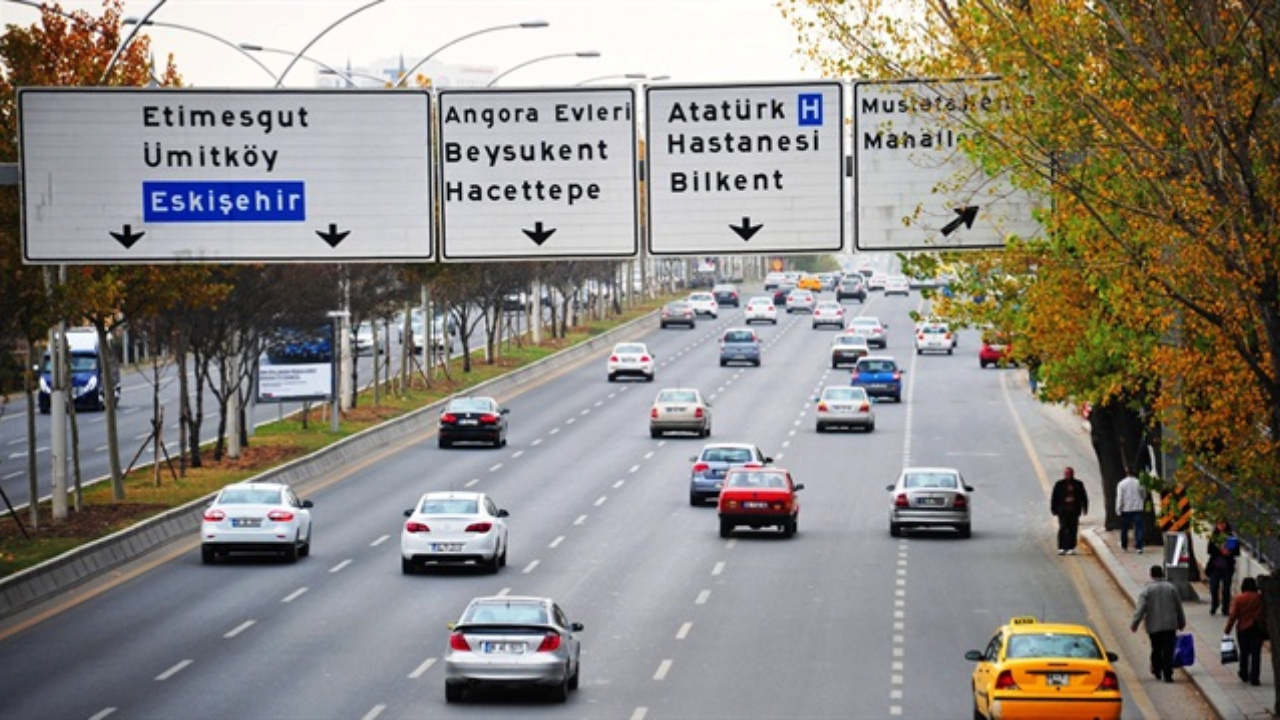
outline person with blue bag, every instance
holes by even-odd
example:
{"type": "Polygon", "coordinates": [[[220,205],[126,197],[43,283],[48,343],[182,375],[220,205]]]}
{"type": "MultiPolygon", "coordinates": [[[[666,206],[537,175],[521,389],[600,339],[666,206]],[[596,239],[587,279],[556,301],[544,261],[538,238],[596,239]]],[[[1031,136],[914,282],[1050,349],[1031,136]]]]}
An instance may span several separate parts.
{"type": "Polygon", "coordinates": [[[1205,570],[1210,588],[1210,615],[1215,614],[1220,607],[1225,615],[1231,607],[1231,589],[1237,557],[1240,553],[1239,542],[1229,522],[1221,518],[1217,522],[1208,542],[1206,566],[1205,570]]]}
{"type": "Polygon", "coordinates": [[[1176,587],[1165,578],[1163,567],[1158,564],[1150,567],[1150,580],[1139,594],[1134,615],[1130,625],[1131,632],[1136,632],[1140,624],[1144,624],[1151,643],[1150,667],[1154,677],[1173,683],[1174,654],[1177,632],[1185,628],[1186,620],[1180,596],[1176,587]]]}

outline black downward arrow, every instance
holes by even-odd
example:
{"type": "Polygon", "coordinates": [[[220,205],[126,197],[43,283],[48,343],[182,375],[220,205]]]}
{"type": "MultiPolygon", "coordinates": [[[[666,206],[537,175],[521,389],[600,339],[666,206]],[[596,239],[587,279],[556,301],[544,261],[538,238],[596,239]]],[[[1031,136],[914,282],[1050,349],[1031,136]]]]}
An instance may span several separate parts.
{"type": "Polygon", "coordinates": [[[761,224],[751,226],[749,217],[743,217],[742,222],[740,226],[728,225],[743,241],[748,241],[764,226],[761,224]]]}
{"type": "Polygon", "coordinates": [[[320,231],[316,231],[317,235],[333,248],[336,248],[350,233],[350,231],[343,231],[339,232],[335,223],[329,223],[328,232],[320,231]]]}
{"type": "Polygon", "coordinates": [[[954,211],[959,217],[944,226],[941,231],[944,236],[948,236],[957,230],[963,224],[967,230],[971,228],[979,210],[978,206],[967,206],[962,209],[954,209],[954,211]]]}
{"type": "Polygon", "coordinates": [[[110,232],[108,233],[126,249],[130,248],[146,234],[143,230],[136,233],[132,232],[132,228],[130,224],[124,224],[122,228],[122,232],[110,232]]]}
{"type": "Polygon", "coordinates": [[[523,229],[522,232],[539,246],[546,242],[557,230],[554,228],[544,230],[542,221],[535,222],[534,230],[523,229]]]}

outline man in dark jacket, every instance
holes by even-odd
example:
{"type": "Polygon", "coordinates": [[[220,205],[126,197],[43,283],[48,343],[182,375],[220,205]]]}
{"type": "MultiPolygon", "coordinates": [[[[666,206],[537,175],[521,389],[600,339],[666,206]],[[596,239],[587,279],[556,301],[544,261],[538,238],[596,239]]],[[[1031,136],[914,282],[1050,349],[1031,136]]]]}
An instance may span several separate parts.
{"type": "Polygon", "coordinates": [[[1073,467],[1065,467],[1062,478],[1055,483],[1051,496],[1051,512],[1058,520],[1058,555],[1075,554],[1078,537],[1079,518],[1087,513],[1088,499],[1084,484],[1074,476],[1073,467]]]}
{"type": "Polygon", "coordinates": [[[1162,565],[1153,565],[1150,569],[1150,581],[1141,591],[1136,604],[1136,611],[1129,626],[1134,633],[1143,621],[1151,643],[1151,671],[1157,679],[1173,682],[1173,657],[1177,631],[1184,629],[1186,622],[1179,592],[1173,584],[1165,579],[1162,565]]]}

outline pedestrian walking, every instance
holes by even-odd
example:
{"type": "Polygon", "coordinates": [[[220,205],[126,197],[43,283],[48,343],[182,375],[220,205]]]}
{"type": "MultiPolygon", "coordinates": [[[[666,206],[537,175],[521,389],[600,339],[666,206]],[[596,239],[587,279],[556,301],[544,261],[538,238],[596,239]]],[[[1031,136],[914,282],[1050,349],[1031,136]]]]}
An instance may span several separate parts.
{"type": "Polygon", "coordinates": [[[1210,588],[1210,615],[1215,614],[1220,607],[1224,614],[1229,611],[1231,602],[1232,584],[1237,556],[1239,555],[1239,543],[1228,521],[1219,519],[1208,541],[1206,566],[1205,570],[1210,588]]]}
{"type": "Polygon", "coordinates": [[[1255,686],[1260,685],[1261,648],[1263,642],[1265,622],[1264,603],[1256,581],[1253,577],[1247,577],[1242,581],[1240,593],[1232,600],[1224,633],[1229,634],[1235,626],[1237,630],[1237,641],[1239,653],[1239,666],[1238,675],[1241,680],[1255,686]]]}
{"type": "Polygon", "coordinates": [[[1143,622],[1151,644],[1150,669],[1154,676],[1167,682],[1173,682],[1173,657],[1177,631],[1185,628],[1185,616],[1180,596],[1176,587],[1164,577],[1163,567],[1158,564],[1150,567],[1150,580],[1140,593],[1136,605],[1136,611],[1129,626],[1134,633],[1143,622]]]}
{"type": "Polygon", "coordinates": [[[1126,476],[1117,484],[1116,499],[1116,513],[1121,517],[1121,545],[1123,550],[1127,552],[1129,548],[1129,532],[1132,527],[1136,552],[1141,555],[1144,551],[1144,529],[1145,522],[1143,514],[1147,492],[1131,469],[1126,468],[1126,476]]]}
{"type": "Polygon", "coordinates": [[[1075,554],[1078,540],[1079,517],[1088,513],[1088,499],[1084,484],[1074,476],[1074,468],[1067,466],[1063,472],[1063,478],[1055,483],[1051,496],[1051,512],[1058,520],[1058,555],[1075,554]]]}

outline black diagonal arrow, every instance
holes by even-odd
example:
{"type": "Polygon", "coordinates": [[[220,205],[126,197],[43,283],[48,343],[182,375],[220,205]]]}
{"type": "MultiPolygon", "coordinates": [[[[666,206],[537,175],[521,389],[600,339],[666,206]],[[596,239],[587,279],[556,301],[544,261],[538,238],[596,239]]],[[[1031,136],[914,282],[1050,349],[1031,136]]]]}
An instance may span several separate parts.
{"type": "Polygon", "coordinates": [[[120,233],[109,231],[109,234],[116,240],[126,249],[130,248],[145,235],[144,231],[133,233],[131,224],[124,224],[120,233]]]}
{"type": "Polygon", "coordinates": [[[544,243],[556,232],[555,228],[548,229],[544,230],[542,221],[537,221],[533,230],[523,229],[522,232],[536,244],[540,246],[544,243]]]}
{"type": "Polygon", "coordinates": [[[333,248],[336,248],[350,233],[350,231],[343,231],[339,232],[335,223],[330,223],[327,232],[321,231],[316,231],[317,235],[333,248]]]}
{"type": "Polygon", "coordinates": [[[944,226],[941,231],[944,236],[948,236],[957,230],[963,224],[966,229],[971,229],[977,215],[979,208],[978,206],[967,206],[962,209],[954,209],[954,211],[959,217],[944,226]]]}
{"type": "Polygon", "coordinates": [[[728,225],[743,241],[749,241],[763,226],[763,224],[751,225],[749,217],[743,217],[742,222],[740,226],[728,225]]]}

